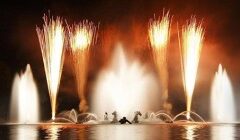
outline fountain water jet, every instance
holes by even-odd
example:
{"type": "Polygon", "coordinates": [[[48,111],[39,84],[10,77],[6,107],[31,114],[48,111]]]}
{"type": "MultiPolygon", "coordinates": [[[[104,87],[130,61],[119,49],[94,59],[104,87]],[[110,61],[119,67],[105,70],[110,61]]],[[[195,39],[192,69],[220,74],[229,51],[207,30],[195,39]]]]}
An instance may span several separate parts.
{"type": "Polygon", "coordinates": [[[182,47],[179,39],[179,43],[182,67],[182,76],[187,103],[187,119],[191,118],[190,117],[191,107],[192,97],[194,89],[196,78],[198,66],[199,61],[202,47],[202,44],[204,33],[203,29],[201,25],[202,24],[198,25],[197,26],[196,19],[192,17],[190,21],[185,28],[184,26],[182,30],[182,36],[183,40],[182,45],[182,47]]]}
{"type": "Polygon", "coordinates": [[[10,109],[10,120],[11,122],[22,123],[35,123],[39,122],[39,115],[40,117],[39,110],[39,103],[37,87],[33,77],[30,65],[29,64],[26,66],[26,70],[22,73],[20,74],[16,74],[14,80],[12,88],[11,102],[10,109]]]}
{"type": "MultiPolygon", "coordinates": [[[[215,123],[234,123],[237,121],[236,118],[236,109],[235,104],[233,91],[232,87],[231,82],[225,69],[224,70],[221,64],[218,66],[218,70],[215,74],[212,84],[211,90],[210,107],[210,111],[211,121],[215,123]]],[[[212,128],[212,138],[213,140],[226,139],[231,140],[235,139],[231,136],[237,131],[231,126],[224,126],[226,127],[215,126],[215,128],[212,128]]]]}
{"type": "Polygon", "coordinates": [[[169,13],[168,11],[165,15],[163,12],[163,16],[161,20],[159,19],[161,18],[157,19],[150,20],[149,25],[149,37],[153,52],[154,61],[158,71],[159,77],[161,84],[161,90],[163,102],[163,107],[169,114],[171,111],[172,106],[168,101],[168,78],[167,59],[167,46],[169,41],[170,29],[170,20],[169,13]]]}
{"type": "Polygon", "coordinates": [[[221,64],[220,64],[216,73],[212,84],[211,93],[211,97],[210,101],[211,105],[211,121],[214,122],[222,122],[220,123],[227,122],[236,122],[236,111],[234,97],[231,83],[226,71],[226,70],[223,69],[221,64]]]}
{"type": "Polygon", "coordinates": [[[72,58],[73,56],[75,77],[77,85],[77,89],[80,100],[80,103],[79,108],[80,112],[86,112],[88,109],[87,101],[85,95],[85,89],[88,71],[88,62],[89,52],[90,46],[94,44],[95,42],[96,36],[96,32],[97,28],[93,23],[86,20],[79,24],[72,27],[69,27],[69,32],[70,38],[69,38],[71,50],[72,58]]]}
{"type": "Polygon", "coordinates": [[[52,120],[56,119],[55,118],[56,110],[56,101],[61,77],[63,64],[65,49],[65,30],[62,24],[62,22],[61,18],[57,17],[55,21],[53,18],[49,19],[44,15],[43,19],[44,21],[43,29],[41,31],[41,29],[37,27],[36,29],[39,40],[40,45],[44,64],[45,72],[47,80],[48,87],[51,104],[52,114],[52,120]]]}
{"type": "Polygon", "coordinates": [[[89,112],[81,113],[80,114],[74,109],[69,110],[63,111],[56,115],[55,121],[57,122],[64,123],[83,123],[87,124],[86,123],[90,124],[91,123],[95,124],[99,122],[97,115],[94,114],[89,112]]]}
{"type": "Polygon", "coordinates": [[[78,116],[77,112],[73,109],[72,110],[68,111],[70,110],[66,111],[63,111],[56,115],[55,121],[60,122],[75,123],[79,122],[78,121],[78,116]]]}
{"type": "Polygon", "coordinates": [[[158,110],[160,111],[154,112],[149,111],[151,112],[145,112],[144,118],[140,121],[146,123],[161,123],[166,122],[164,123],[169,123],[173,122],[173,120],[171,116],[172,115],[165,112],[167,111],[163,110],[158,110]]]}
{"type": "Polygon", "coordinates": [[[99,116],[103,116],[104,112],[108,112],[111,113],[116,110],[119,115],[119,117],[124,116],[128,117],[134,112],[138,110],[145,112],[149,110],[157,109],[160,105],[159,100],[160,95],[159,94],[159,87],[157,84],[156,79],[153,73],[147,71],[146,67],[142,66],[138,61],[134,61],[130,62],[127,57],[121,45],[119,45],[114,52],[114,53],[111,65],[103,71],[101,72],[99,76],[93,92],[93,100],[91,101],[92,111],[99,116]]]}

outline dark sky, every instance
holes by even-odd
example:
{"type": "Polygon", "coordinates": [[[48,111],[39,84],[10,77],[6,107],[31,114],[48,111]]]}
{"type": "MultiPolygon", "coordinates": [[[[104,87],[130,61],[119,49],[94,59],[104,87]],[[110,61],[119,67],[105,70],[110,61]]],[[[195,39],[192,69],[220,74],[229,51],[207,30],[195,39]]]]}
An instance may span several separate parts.
{"type": "MultiPolygon", "coordinates": [[[[208,119],[209,94],[211,82],[218,65],[220,63],[226,68],[231,79],[236,97],[236,101],[240,99],[240,67],[239,63],[240,57],[240,7],[237,0],[162,0],[81,0],[67,1],[36,0],[29,2],[25,1],[15,2],[10,0],[1,3],[0,10],[0,89],[0,121],[8,119],[9,109],[9,105],[12,83],[15,73],[25,68],[26,64],[31,64],[34,76],[37,82],[40,95],[42,119],[46,119],[50,118],[50,106],[46,81],[39,43],[36,33],[36,25],[42,26],[43,22],[42,18],[43,14],[50,11],[52,16],[61,16],[70,24],[81,21],[83,19],[89,19],[96,23],[100,22],[98,40],[96,45],[92,47],[91,53],[90,64],[91,64],[88,79],[88,94],[90,94],[91,87],[95,80],[99,70],[105,66],[107,59],[111,54],[114,42],[120,40],[124,42],[129,53],[138,58],[145,64],[151,64],[150,52],[147,48],[149,44],[147,40],[147,29],[148,21],[154,14],[161,17],[163,9],[170,10],[170,14],[173,16],[172,21],[171,37],[168,54],[169,56],[169,89],[170,99],[173,104],[173,112],[175,114],[185,109],[185,100],[181,81],[180,62],[179,52],[177,42],[177,23],[181,26],[193,15],[197,16],[198,22],[202,20],[205,31],[204,45],[199,65],[198,76],[196,83],[192,109],[208,119]]],[[[74,108],[78,108],[78,98],[76,94],[76,88],[74,84],[73,72],[71,66],[71,59],[67,54],[64,65],[58,100],[59,110],[74,108]]]]}

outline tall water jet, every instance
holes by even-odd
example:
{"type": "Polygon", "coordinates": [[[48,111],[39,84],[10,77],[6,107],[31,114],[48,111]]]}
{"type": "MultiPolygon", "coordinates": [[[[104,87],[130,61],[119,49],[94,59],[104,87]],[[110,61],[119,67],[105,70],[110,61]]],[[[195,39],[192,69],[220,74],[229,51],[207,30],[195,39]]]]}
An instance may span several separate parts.
{"type": "Polygon", "coordinates": [[[10,109],[10,120],[11,122],[20,123],[35,123],[39,122],[39,115],[40,117],[39,109],[39,105],[38,92],[36,84],[33,77],[30,65],[29,64],[26,67],[26,69],[23,73],[17,74],[15,76],[12,88],[11,100],[10,109]]]}
{"type": "Polygon", "coordinates": [[[211,121],[214,122],[219,122],[223,123],[223,122],[227,123],[232,122],[236,122],[236,111],[234,97],[231,83],[227,73],[225,69],[224,70],[221,64],[220,64],[218,68],[218,70],[215,74],[215,76],[212,83],[211,93],[211,97],[210,101],[211,105],[211,121]]]}
{"type": "Polygon", "coordinates": [[[151,46],[152,46],[154,61],[157,68],[159,77],[161,84],[161,91],[162,95],[163,105],[164,110],[168,112],[169,114],[171,111],[172,106],[168,101],[168,76],[167,57],[167,51],[169,39],[170,31],[170,18],[169,13],[168,11],[165,15],[163,12],[163,16],[160,20],[160,18],[156,19],[155,18],[150,20],[149,25],[149,37],[151,46]]]}
{"type": "Polygon", "coordinates": [[[62,24],[62,19],[58,17],[54,20],[53,18],[49,19],[48,18],[45,14],[43,18],[44,22],[43,29],[40,29],[38,26],[36,29],[39,40],[40,45],[44,64],[45,72],[47,80],[48,87],[51,104],[52,114],[52,120],[56,119],[55,118],[56,108],[56,100],[58,92],[61,77],[64,58],[65,48],[65,30],[62,24]]]}
{"type": "Polygon", "coordinates": [[[204,32],[202,27],[201,24],[198,25],[195,18],[191,18],[188,24],[182,28],[182,46],[180,45],[181,43],[179,43],[181,59],[182,69],[182,76],[185,94],[187,102],[187,119],[191,118],[190,117],[191,107],[192,97],[194,89],[196,78],[198,66],[199,61],[203,42],[204,32]]]}
{"type": "MultiPolygon", "coordinates": [[[[219,63],[218,70],[215,74],[212,84],[211,90],[210,105],[210,113],[211,121],[215,123],[235,123],[237,120],[236,114],[236,110],[234,98],[234,95],[230,79],[229,78],[226,70],[222,68],[224,67],[220,64],[219,63]]],[[[226,126],[222,127],[220,126],[216,126],[211,129],[212,137],[213,140],[226,139],[231,140],[235,139],[232,136],[236,131],[234,127],[230,126],[226,126]]]]}
{"type": "Polygon", "coordinates": [[[93,23],[86,20],[78,24],[71,27],[69,27],[69,31],[70,39],[69,37],[70,42],[71,52],[73,59],[74,63],[74,67],[75,77],[77,85],[77,89],[80,100],[80,103],[79,108],[80,112],[86,112],[88,109],[87,101],[85,95],[85,90],[87,77],[88,71],[88,66],[89,52],[90,46],[94,44],[96,38],[96,34],[97,28],[93,23]]]}
{"type": "Polygon", "coordinates": [[[102,118],[105,112],[111,113],[116,110],[119,116],[125,116],[129,117],[136,111],[141,110],[142,112],[151,110],[155,110],[160,106],[159,99],[160,95],[159,94],[159,87],[156,83],[156,79],[153,73],[150,71],[143,65],[136,60],[130,61],[127,57],[121,45],[118,45],[114,52],[112,60],[109,66],[105,69],[101,71],[98,77],[93,93],[93,97],[91,103],[92,111],[102,118]]]}

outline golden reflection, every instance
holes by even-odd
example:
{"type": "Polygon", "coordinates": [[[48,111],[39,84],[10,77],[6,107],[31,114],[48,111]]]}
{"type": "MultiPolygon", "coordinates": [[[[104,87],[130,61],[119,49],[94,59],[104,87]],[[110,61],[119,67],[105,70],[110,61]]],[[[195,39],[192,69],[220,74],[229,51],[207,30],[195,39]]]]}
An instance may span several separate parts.
{"type": "Polygon", "coordinates": [[[45,138],[45,139],[50,140],[55,140],[59,139],[60,133],[62,130],[62,126],[60,125],[50,124],[52,125],[43,126],[43,129],[45,129],[47,134],[45,138]]]}
{"type": "Polygon", "coordinates": [[[184,127],[184,131],[181,135],[182,138],[185,139],[190,140],[194,140],[199,137],[200,131],[199,133],[199,129],[200,129],[204,126],[200,125],[187,124],[187,125],[182,126],[184,127]]]}

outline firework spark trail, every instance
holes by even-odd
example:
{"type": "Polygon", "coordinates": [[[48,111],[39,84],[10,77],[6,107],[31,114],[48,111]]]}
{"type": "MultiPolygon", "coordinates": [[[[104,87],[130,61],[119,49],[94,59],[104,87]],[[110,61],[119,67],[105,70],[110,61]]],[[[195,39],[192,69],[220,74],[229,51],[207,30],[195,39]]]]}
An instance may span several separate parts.
{"type": "Polygon", "coordinates": [[[79,106],[80,112],[86,112],[88,109],[87,101],[85,95],[86,83],[88,71],[88,67],[89,51],[90,46],[95,43],[97,28],[93,23],[86,20],[82,22],[69,28],[69,38],[70,42],[71,52],[73,58],[74,64],[75,77],[77,85],[77,89],[80,100],[80,104],[79,106]]]}
{"type": "Polygon", "coordinates": [[[199,61],[202,47],[202,44],[204,36],[204,31],[200,23],[199,26],[196,22],[196,18],[191,18],[190,22],[186,25],[188,26],[184,26],[182,30],[182,46],[180,47],[181,53],[180,52],[182,62],[183,78],[184,89],[185,91],[187,102],[187,111],[189,112],[187,116],[189,119],[190,115],[191,107],[192,97],[194,89],[196,78],[199,61]]]}
{"type": "Polygon", "coordinates": [[[161,20],[160,18],[156,19],[150,20],[149,29],[149,37],[150,41],[153,51],[154,61],[157,68],[158,72],[162,87],[161,86],[162,90],[163,106],[165,111],[170,112],[171,110],[171,104],[167,102],[168,98],[168,83],[167,56],[167,46],[169,41],[170,29],[170,24],[171,26],[169,13],[168,11],[165,15],[163,12],[163,16],[161,20]]]}
{"type": "Polygon", "coordinates": [[[62,24],[62,22],[61,18],[57,17],[55,21],[53,18],[49,19],[45,14],[43,18],[44,22],[43,29],[40,29],[38,26],[36,29],[39,40],[40,45],[42,54],[47,81],[50,98],[52,111],[52,117],[53,121],[55,119],[56,107],[56,100],[58,92],[61,77],[64,58],[65,48],[65,30],[62,24]]]}

